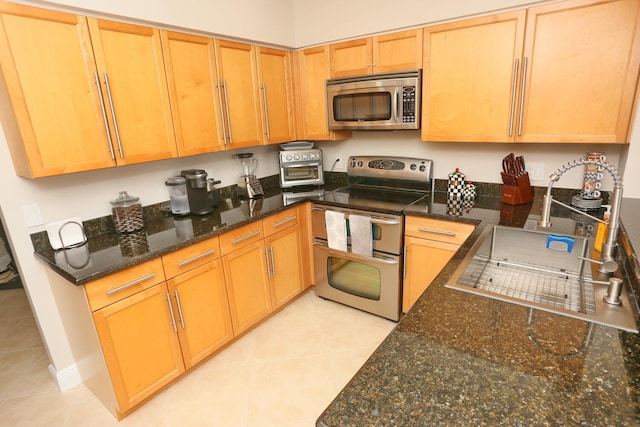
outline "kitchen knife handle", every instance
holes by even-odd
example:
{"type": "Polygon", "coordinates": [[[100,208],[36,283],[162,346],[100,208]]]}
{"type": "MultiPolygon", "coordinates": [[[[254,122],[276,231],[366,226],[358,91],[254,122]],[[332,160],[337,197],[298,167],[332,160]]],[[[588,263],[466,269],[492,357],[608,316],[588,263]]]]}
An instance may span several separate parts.
{"type": "Polygon", "coordinates": [[[512,86],[511,107],[510,117],[509,124],[509,137],[513,136],[513,129],[515,110],[516,99],[517,81],[518,74],[519,68],[519,58],[515,58],[514,71],[512,86]]]}
{"type": "Polygon", "coordinates": [[[526,78],[527,70],[527,66],[528,58],[524,56],[523,63],[522,79],[521,86],[520,108],[519,115],[518,132],[518,136],[522,136],[523,118],[524,101],[525,95],[526,78]]]}
{"type": "Polygon", "coordinates": [[[266,84],[263,80],[262,84],[263,98],[264,111],[265,119],[265,132],[267,140],[271,140],[270,139],[269,118],[267,96],[266,84]]]}
{"type": "Polygon", "coordinates": [[[226,114],[224,110],[223,101],[223,95],[220,81],[218,78],[217,82],[218,96],[221,118],[221,122],[223,134],[223,139],[225,146],[227,142],[226,129],[225,120],[226,114]]]}
{"type": "Polygon", "coordinates": [[[109,149],[111,154],[112,160],[116,161],[115,160],[115,154],[111,134],[109,129],[106,108],[104,102],[102,90],[98,72],[96,71],[94,75],[95,82],[97,86],[102,115],[106,130],[109,145],[109,149]]]}
{"type": "Polygon", "coordinates": [[[103,74],[107,91],[107,94],[110,106],[110,109],[113,121],[113,125],[118,146],[118,150],[121,158],[124,158],[124,155],[120,138],[119,132],[114,105],[107,73],[106,72],[103,74]]]}

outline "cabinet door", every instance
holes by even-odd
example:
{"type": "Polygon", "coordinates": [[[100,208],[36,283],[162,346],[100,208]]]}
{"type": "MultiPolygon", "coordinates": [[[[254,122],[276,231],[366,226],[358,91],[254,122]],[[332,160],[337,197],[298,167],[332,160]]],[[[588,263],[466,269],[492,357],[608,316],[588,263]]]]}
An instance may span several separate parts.
{"type": "Polygon", "coordinates": [[[168,31],[161,31],[164,60],[166,70],[178,152],[179,156],[186,156],[221,151],[225,149],[220,111],[221,101],[217,88],[217,75],[213,39],[204,37],[168,31]]]}
{"type": "Polygon", "coordinates": [[[262,47],[257,47],[259,70],[259,82],[262,98],[261,106],[265,144],[276,144],[294,140],[293,103],[291,84],[290,61],[290,52],[262,47]]]}
{"type": "Polygon", "coordinates": [[[125,412],[179,376],[184,370],[181,351],[173,320],[166,284],[162,283],[114,303],[93,313],[94,322],[118,402],[120,412],[125,412]]]}
{"type": "Polygon", "coordinates": [[[234,333],[237,335],[249,329],[272,312],[272,307],[266,265],[265,247],[263,241],[249,244],[222,257],[234,333]]]}
{"type": "Polygon", "coordinates": [[[88,18],[92,42],[97,64],[103,84],[103,90],[108,108],[112,134],[119,146],[116,157],[119,165],[132,164],[176,157],[177,152],[161,46],[159,30],[153,28],[114,22],[100,19],[88,18]]]}
{"type": "Polygon", "coordinates": [[[296,76],[297,76],[295,88],[297,132],[298,139],[315,140],[331,140],[347,138],[351,136],[351,132],[330,132],[328,128],[326,96],[325,82],[330,76],[329,46],[326,45],[307,49],[297,52],[296,76]]]}
{"type": "Polygon", "coordinates": [[[521,127],[518,133],[518,141],[529,142],[569,142],[592,143],[601,142],[620,143],[627,142],[631,113],[632,113],[640,59],[640,27],[638,23],[640,4],[637,0],[622,0],[607,2],[597,2],[579,0],[561,2],[529,9],[523,61],[528,61],[525,71],[525,88],[521,127]]]}
{"type": "Polygon", "coordinates": [[[421,139],[427,141],[512,142],[515,133],[517,88],[524,31],[526,11],[518,11],[428,27],[424,31],[423,103],[421,139]]]}
{"type": "Polygon", "coordinates": [[[422,294],[453,256],[460,246],[460,245],[410,237],[405,237],[405,275],[403,283],[403,312],[406,312],[422,294]]]}
{"type": "Polygon", "coordinates": [[[262,145],[262,129],[260,117],[259,95],[255,49],[252,45],[216,39],[214,42],[216,50],[218,73],[222,83],[224,106],[225,110],[223,114],[226,122],[228,149],[234,149],[262,145]]]}
{"type": "Polygon", "coordinates": [[[372,40],[370,37],[361,39],[338,43],[329,45],[331,70],[331,78],[369,74],[373,72],[372,40]]]}
{"type": "Polygon", "coordinates": [[[35,178],[116,166],[108,140],[106,125],[102,113],[98,88],[96,84],[96,69],[86,21],[84,17],[4,2],[0,2],[0,64],[19,133],[13,137],[7,132],[7,140],[17,174],[24,177],[35,178]]]}
{"type": "Polygon", "coordinates": [[[373,59],[373,72],[378,73],[420,69],[422,68],[423,36],[423,29],[417,29],[393,33],[374,37],[372,38],[373,59]]]}
{"type": "Polygon", "coordinates": [[[185,366],[188,369],[205,359],[219,348],[233,339],[233,333],[221,260],[215,260],[180,275],[167,281],[169,291],[174,302],[174,310],[185,366]]]}
{"type": "Polygon", "coordinates": [[[273,308],[275,309],[284,305],[302,292],[304,288],[303,283],[301,259],[300,236],[299,227],[296,225],[287,228],[265,239],[265,245],[267,250],[268,272],[271,284],[271,293],[273,308]]]}

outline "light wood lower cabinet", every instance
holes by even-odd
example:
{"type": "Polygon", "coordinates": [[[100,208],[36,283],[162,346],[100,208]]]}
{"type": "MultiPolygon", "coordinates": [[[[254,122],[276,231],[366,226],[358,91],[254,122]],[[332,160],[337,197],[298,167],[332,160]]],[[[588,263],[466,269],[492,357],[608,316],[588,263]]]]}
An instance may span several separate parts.
{"type": "Polygon", "coordinates": [[[93,318],[118,403],[118,413],[125,413],[182,374],[185,370],[179,343],[173,324],[173,315],[170,306],[169,294],[166,285],[162,283],[123,299],[93,313],[93,318]]]}
{"type": "Polygon", "coordinates": [[[300,239],[300,233],[297,225],[292,225],[266,238],[265,243],[267,253],[269,281],[270,281],[272,302],[273,308],[276,309],[281,307],[301,293],[304,289],[302,273],[300,239]]]}
{"type": "Polygon", "coordinates": [[[475,229],[475,225],[433,219],[407,216],[405,220],[405,275],[403,283],[403,299],[402,309],[405,313],[422,294],[453,256],[467,238],[475,229]]]}

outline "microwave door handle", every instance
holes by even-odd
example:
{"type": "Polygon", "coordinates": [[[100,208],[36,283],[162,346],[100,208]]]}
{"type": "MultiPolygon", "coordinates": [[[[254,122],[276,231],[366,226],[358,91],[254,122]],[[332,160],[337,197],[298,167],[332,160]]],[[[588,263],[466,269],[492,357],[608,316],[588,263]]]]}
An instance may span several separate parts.
{"type": "Polygon", "coordinates": [[[398,87],[396,87],[395,90],[395,104],[394,108],[395,114],[395,121],[396,123],[400,123],[399,110],[401,104],[400,99],[400,93],[398,87]]]}

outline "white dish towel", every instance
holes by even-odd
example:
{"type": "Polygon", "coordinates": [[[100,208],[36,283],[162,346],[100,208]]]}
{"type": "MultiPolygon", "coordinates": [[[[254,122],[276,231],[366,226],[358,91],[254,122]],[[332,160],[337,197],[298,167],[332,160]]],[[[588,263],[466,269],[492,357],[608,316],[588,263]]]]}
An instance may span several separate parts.
{"type": "Polygon", "coordinates": [[[349,226],[351,238],[352,253],[370,257],[372,256],[373,248],[371,218],[367,216],[357,215],[349,215],[349,226]]]}
{"type": "Polygon", "coordinates": [[[327,210],[325,213],[325,221],[327,233],[327,239],[329,248],[330,248],[347,252],[347,237],[345,215],[344,213],[327,210]]]}

